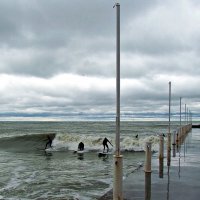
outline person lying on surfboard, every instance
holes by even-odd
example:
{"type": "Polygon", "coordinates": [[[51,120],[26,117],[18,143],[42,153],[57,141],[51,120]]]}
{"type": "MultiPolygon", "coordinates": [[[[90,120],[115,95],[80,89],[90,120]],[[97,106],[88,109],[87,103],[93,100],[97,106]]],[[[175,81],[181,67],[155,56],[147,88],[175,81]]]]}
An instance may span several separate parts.
{"type": "Polygon", "coordinates": [[[47,138],[48,140],[46,144],[45,149],[47,149],[48,144],[51,149],[52,147],[52,140],[48,134],[47,138]]]}
{"type": "Polygon", "coordinates": [[[82,142],[80,142],[78,146],[78,150],[81,151],[85,150],[84,149],[84,143],[82,142]]]}
{"type": "Polygon", "coordinates": [[[113,146],[109,140],[105,137],[103,141],[103,148],[104,146],[103,152],[105,152],[105,146],[107,149],[107,153],[109,150],[109,148],[107,142],[109,142],[111,146],[113,146]]]}

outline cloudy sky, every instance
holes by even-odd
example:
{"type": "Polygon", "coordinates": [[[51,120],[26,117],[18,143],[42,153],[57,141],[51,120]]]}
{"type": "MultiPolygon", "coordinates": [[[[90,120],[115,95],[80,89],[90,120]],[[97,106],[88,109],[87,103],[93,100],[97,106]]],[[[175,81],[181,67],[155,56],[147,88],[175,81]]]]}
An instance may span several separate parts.
{"type": "MultiPolygon", "coordinates": [[[[25,120],[49,120],[82,119],[96,115],[102,118],[115,115],[116,101],[116,88],[115,84],[116,68],[115,54],[116,50],[116,11],[113,7],[115,0],[4,0],[0,0],[0,7],[0,101],[0,120],[25,120]]],[[[172,85],[172,113],[179,113],[179,101],[182,96],[182,110],[186,104],[194,115],[200,113],[200,94],[199,90],[200,82],[200,0],[120,0],[121,14],[121,115],[133,119],[138,116],[148,116],[153,113],[160,114],[168,112],[169,80],[172,85]]]]}

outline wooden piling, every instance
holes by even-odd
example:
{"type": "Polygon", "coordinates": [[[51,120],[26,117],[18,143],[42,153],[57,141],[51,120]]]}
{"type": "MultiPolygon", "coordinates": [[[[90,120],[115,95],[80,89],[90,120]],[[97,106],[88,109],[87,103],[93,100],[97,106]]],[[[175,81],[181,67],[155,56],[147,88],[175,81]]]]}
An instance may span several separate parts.
{"type": "Polygon", "coordinates": [[[145,157],[146,155],[145,164],[145,172],[151,172],[151,155],[152,157],[151,150],[151,142],[146,142],[145,151],[146,152],[145,157]]]}

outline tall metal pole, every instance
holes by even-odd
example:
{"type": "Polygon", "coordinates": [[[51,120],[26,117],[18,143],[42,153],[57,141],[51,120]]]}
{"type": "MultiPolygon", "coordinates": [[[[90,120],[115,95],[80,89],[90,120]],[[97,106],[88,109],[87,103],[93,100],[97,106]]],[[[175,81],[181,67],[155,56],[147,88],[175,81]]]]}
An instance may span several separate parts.
{"type": "Polygon", "coordinates": [[[117,14],[116,23],[116,35],[117,33],[116,42],[116,154],[117,156],[120,155],[120,5],[118,2],[116,5],[116,12],[117,10],[116,16],[117,14]]]}
{"type": "Polygon", "coordinates": [[[181,143],[182,132],[181,121],[182,117],[181,104],[182,97],[180,97],[180,125],[179,138],[180,138],[179,140],[181,143]]]}
{"type": "Polygon", "coordinates": [[[122,168],[122,155],[120,155],[120,4],[118,3],[116,3],[114,7],[116,7],[116,135],[115,146],[114,165],[114,176],[113,195],[113,200],[121,200],[123,199],[122,188],[122,179],[123,175],[122,168]]]}
{"type": "Polygon", "coordinates": [[[186,104],[185,105],[185,125],[187,125],[187,119],[186,121],[187,117],[186,104]]]}
{"type": "Polygon", "coordinates": [[[181,103],[182,97],[180,97],[180,129],[181,127],[181,113],[182,115],[181,110],[181,103]]]}
{"type": "Polygon", "coordinates": [[[171,158],[171,82],[169,82],[169,119],[168,134],[168,144],[167,159],[167,166],[170,166],[171,158]]]}

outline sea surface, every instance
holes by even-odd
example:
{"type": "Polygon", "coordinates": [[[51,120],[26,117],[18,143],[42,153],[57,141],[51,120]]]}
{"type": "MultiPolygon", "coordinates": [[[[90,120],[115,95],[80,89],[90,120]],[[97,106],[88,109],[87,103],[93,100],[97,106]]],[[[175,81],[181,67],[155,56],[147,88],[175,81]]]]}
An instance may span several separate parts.
{"type": "MultiPolygon", "coordinates": [[[[62,199],[71,200],[93,200],[97,199],[110,189],[112,188],[113,178],[113,157],[114,147],[110,146],[110,154],[105,157],[98,157],[98,152],[102,152],[103,148],[102,143],[104,136],[108,138],[115,147],[115,122],[84,122],[86,121],[76,122],[72,122],[0,122],[0,199],[11,200],[41,200],[45,199],[52,200],[58,200],[62,199]],[[44,149],[47,139],[47,134],[53,138],[53,150],[46,152],[44,149]],[[78,143],[81,141],[85,144],[85,152],[82,156],[73,152],[77,150],[78,143]]],[[[147,141],[152,142],[152,149],[158,152],[159,138],[159,134],[167,134],[168,130],[168,123],[156,121],[154,122],[142,122],[128,121],[126,122],[121,122],[120,140],[121,148],[121,152],[123,156],[123,177],[125,178],[137,168],[144,163],[144,148],[147,141]]],[[[172,123],[171,129],[174,133],[178,127],[178,123],[172,123]]]]}

